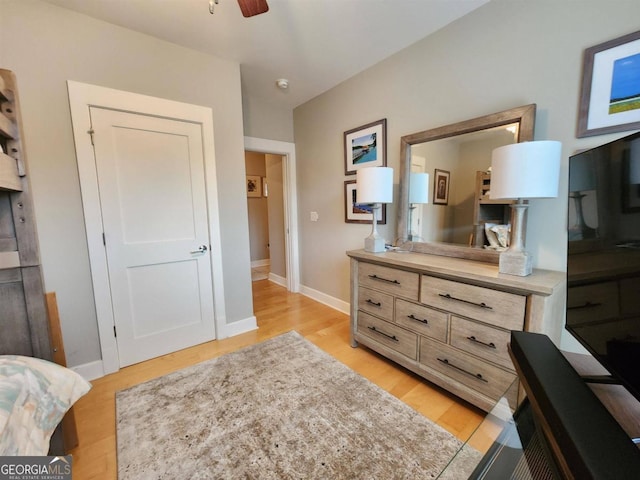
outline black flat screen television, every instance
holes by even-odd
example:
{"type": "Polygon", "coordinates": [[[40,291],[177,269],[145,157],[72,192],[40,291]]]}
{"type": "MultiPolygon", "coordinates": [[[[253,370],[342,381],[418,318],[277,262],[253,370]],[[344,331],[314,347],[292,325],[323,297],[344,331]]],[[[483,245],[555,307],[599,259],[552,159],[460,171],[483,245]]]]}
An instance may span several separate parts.
{"type": "Polygon", "coordinates": [[[611,374],[613,380],[624,386],[640,401],[640,133],[636,133],[597,147],[577,153],[569,158],[569,192],[567,284],[567,315],[566,328],[611,374]]]}

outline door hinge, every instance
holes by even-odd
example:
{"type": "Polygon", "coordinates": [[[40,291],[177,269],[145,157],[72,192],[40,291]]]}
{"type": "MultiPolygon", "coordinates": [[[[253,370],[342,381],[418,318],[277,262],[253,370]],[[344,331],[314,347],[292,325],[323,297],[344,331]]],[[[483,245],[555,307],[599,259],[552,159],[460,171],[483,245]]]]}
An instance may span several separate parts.
{"type": "Polygon", "coordinates": [[[114,333],[114,337],[117,337],[116,327],[114,324],[113,329],[114,333]]]}
{"type": "Polygon", "coordinates": [[[94,146],[94,134],[95,132],[93,128],[91,128],[86,132],[90,135],[91,141],[92,146],[94,146]]]}

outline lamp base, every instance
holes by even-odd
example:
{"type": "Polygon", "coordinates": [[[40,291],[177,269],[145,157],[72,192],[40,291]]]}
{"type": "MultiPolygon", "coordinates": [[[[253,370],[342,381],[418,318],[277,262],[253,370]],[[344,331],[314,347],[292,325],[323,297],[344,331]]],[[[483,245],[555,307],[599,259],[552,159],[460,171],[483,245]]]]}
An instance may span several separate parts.
{"type": "Polygon", "coordinates": [[[372,230],[370,235],[365,238],[365,245],[364,250],[368,252],[376,253],[385,252],[385,242],[384,237],[380,236],[377,231],[377,219],[376,221],[377,210],[381,208],[381,204],[371,204],[372,214],[372,230]]]}
{"type": "Polygon", "coordinates": [[[503,273],[511,275],[522,276],[529,276],[532,272],[532,257],[527,251],[512,251],[508,250],[501,253],[499,259],[499,273],[503,273]]]}
{"type": "Polygon", "coordinates": [[[365,243],[364,250],[368,252],[377,253],[386,251],[385,244],[385,240],[383,237],[370,235],[370,236],[365,238],[365,243]]]}

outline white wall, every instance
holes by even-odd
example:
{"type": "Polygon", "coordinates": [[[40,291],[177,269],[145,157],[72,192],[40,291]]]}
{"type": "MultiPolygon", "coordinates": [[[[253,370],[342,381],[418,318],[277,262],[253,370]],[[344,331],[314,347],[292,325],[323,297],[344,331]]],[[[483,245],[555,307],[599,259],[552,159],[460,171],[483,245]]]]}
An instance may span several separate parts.
{"type": "Polygon", "coordinates": [[[244,148],[240,69],[238,64],[193,51],[112,25],[36,0],[2,0],[0,10],[0,66],[14,71],[17,77],[24,124],[26,151],[28,157],[46,289],[57,293],[66,353],[71,367],[100,359],[97,328],[69,107],[66,80],[72,80],[211,107],[213,112],[221,228],[227,323],[249,318],[253,315],[250,272],[246,197],[244,189],[244,148]]]}
{"type": "MultiPolygon", "coordinates": [[[[566,261],[567,157],[577,150],[601,144],[626,134],[610,135],[581,139],[575,137],[580,90],[583,49],[637,30],[640,4],[637,0],[583,0],[579,2],[552,0],[493,0],[461,19],[294,110],[294,123],[298,173],[301,283],[345,302],[349,297],[349,265],[345,250],[362,248],[368,226],[344,224],[343,201],[344,163],[342,148],[343,131],[383,118],[387,119],[388,165],[394,168],[397,185],[400,136],[531,103],[537,103],[536,139],[560,140],[563,144],[560,197],[556,199],[531,201],[527,245],[538,268],[564,270],[566,261]],[[319,212],[319,222],[309,222],[309,211],[319,212]]],[[[380,231],[389,241],[395,238],[394,216],[380,231]]]]}

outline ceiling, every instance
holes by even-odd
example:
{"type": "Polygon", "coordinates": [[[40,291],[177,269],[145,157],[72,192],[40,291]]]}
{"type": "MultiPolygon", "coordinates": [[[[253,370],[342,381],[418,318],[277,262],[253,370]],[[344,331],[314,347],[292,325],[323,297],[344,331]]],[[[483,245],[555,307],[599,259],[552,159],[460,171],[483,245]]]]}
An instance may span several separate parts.
{"type": "Polygon", "coordinates": [[[267,13],[249,18],[243,18],[236,0],[221,0],[214,7],[214,14],[209,14],[209,0],[44,0],[50,3],[177,44],[222,58],[240,63],[243,95],[284,108],[294,108],[398,51],[414,43],[490,0],[268,0],[269,9],[267,13]],[[285,91],[276,88],[276,79],[289,79],[289,88],[285,91]]]}

